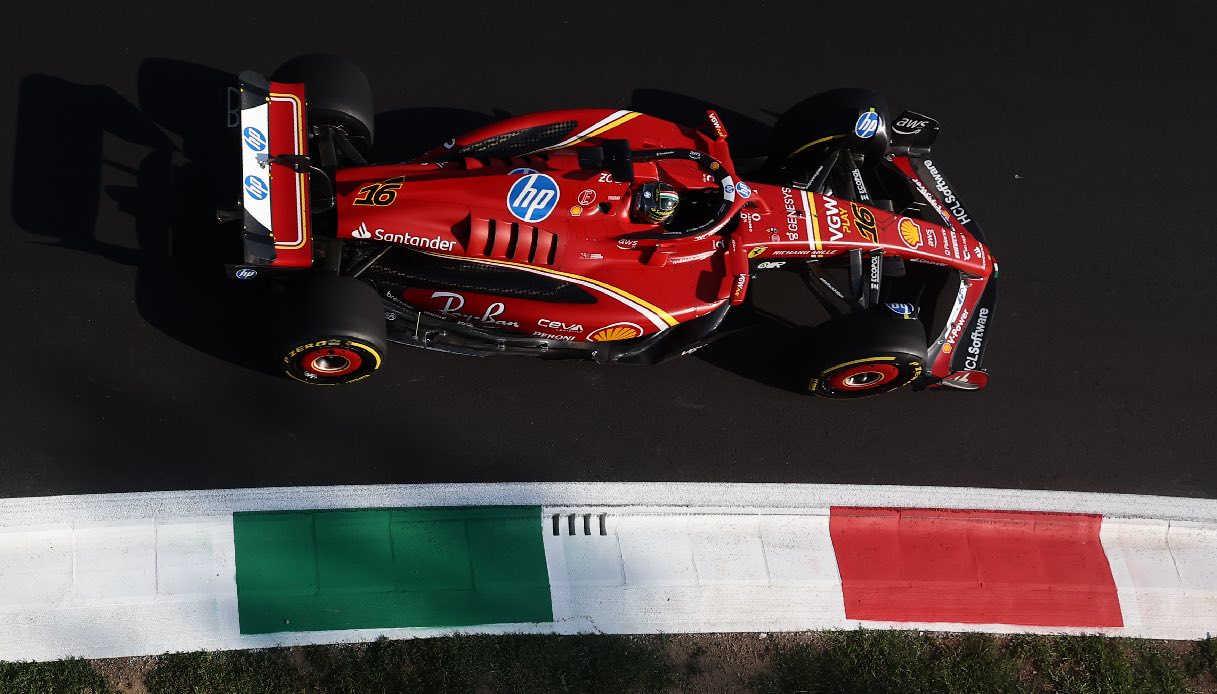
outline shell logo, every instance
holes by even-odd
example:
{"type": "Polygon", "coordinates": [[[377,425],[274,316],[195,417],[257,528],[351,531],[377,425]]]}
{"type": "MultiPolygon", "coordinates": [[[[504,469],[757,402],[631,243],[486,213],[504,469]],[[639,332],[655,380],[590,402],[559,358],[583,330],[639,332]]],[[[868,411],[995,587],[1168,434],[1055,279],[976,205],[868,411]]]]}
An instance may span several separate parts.
{"type": "Polygon", "coordinates": [[[898,229],[901,237],[905,244],[912,248],[917,248],[921,246],[923,242],[922,237],[922,229],[915,221],[907,217],[903,217],[899,220],[898,229]]]}
{"type": "Polygon", "coordinates": [[[641,327],[636,324],[625,322],[610,325],[591,332],[588,336],[588,341],[613,341],[631,339],[639,336],[643,333],[641,327]]]}

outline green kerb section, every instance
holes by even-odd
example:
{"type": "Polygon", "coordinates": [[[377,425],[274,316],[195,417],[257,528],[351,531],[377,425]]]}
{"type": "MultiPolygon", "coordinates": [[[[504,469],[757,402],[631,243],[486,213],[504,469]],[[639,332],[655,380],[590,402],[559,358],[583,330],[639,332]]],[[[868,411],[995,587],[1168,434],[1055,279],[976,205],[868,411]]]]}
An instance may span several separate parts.
{"type": "Polygon", "coordinates": [[[238,609],[242,634],[368,628],[458,626],[552,621],[552,607],[543,545],[540,507],[437,508],[235,513],[234,520],[238,609]]]}

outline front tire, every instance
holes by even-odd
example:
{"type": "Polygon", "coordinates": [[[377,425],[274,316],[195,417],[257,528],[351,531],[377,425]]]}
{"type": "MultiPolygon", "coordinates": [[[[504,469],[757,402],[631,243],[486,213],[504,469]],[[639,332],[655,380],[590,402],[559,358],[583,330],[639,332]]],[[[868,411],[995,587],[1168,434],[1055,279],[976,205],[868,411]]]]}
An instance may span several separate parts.
{"type": "Polygon", "coordinates": [[[877,92],[856,88],[842,88],[816,94],[791,107],[776,121],[771,136],[769,162],[789,179],[814,168],[831,150],[841,148],[867,156],[867,161],[882,158],[888,147],[888,107],[885,99],[877,92]],[[858,133],[862,115],[873,111],[880,118],[874,131],[864,131],[862,137],[858,133]]]}
{"type": "Polygon", "coordinates": [[[387,334],[382,302],[376,291],[366,284],[350,277],[325,277],[313,279],[300,291],[288,296],[287,326],[284,330],[281,365],[288,377],[312,385],[336,385],[350,383],[368,378],[382,365],[387,348],[387,334]]]}
{"type": "Polygon", "coordinates": [[[810,394],[825,398],[851,399],[891,392],[915,382],[923,374],[927,348],[924,328],[918,320],[898,317],[883,307],[834,318],[813,330],[815,352],[811,360],[806,388],[810,394]]]}

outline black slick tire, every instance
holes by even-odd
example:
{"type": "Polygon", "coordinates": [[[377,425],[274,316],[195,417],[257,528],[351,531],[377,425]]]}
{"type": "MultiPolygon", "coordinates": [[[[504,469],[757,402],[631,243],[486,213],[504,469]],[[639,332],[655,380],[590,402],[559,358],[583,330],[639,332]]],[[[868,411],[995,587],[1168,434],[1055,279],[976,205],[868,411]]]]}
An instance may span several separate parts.
{"type": "Polygon", "coordinates": [[[780,168],[798,169],[800,164],[821,157],[829,150],[840,147],[866,155],[876,154],[880,157],[886,152],[887,144],[888,107],[885,98],[873,91],[856,88],[841,88],[817,94],[791,107],[776,122],[771,134],[769,161],[780,168]],[[854,133],[861,114],[873,110],[880,116],[880,125],[872,136],[861,138],[854,133]]]}
{"type": "Polygon", "coordinates": [[[842,399],[855,399],[893,391],[913,383],[924,372],[927,347],[925,332],[920,321],[897,316],[883,306],[835,318],[817,327],[812,333],[811,356],[805,382],[806,391],[814,396],[842,399]]]}
{"type": "Polygon", "coordinates": [[[348,277],[318,277],[285,296],[281,345],[281,366],[289,378],[312,385],[336,385],[350,383],[368,378],[382,365],[387,348],[387,336],[382,301],[374,289],[361,281],[348,277]]]}
{"type": "Polygon", "coordinates": [[[344,130],[358,150],[366,156],[372,145],[374,134],[374,114],[372,92],[369,80],[360,68],[346,58],[324,54],[310,54],[293,58],[278,68],[272,75],[272,81],[305,84],[308,114],[312,124],[338,127],[344,130]]]}

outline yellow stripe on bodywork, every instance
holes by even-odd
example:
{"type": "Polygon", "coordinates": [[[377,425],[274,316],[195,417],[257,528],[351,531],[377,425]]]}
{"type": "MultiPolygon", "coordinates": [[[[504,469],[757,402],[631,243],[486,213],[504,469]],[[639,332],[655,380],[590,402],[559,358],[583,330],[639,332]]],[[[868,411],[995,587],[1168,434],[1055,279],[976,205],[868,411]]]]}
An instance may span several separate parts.
{"type": "MultiPolygon", "coordinates": [[[[307,173],[297,173],[297,215],[299,222],[299,240],[295,242],[275,243],[275,247],[291,250],[302,248],[309,240],[308,226],[309,222],[309,213],[306,208],[304,190],[307,173]]],[[[290,100],[294,104],[296,119],[296,129],[297,139],[295,145],[295,154],[308,154],[304,124],[305,105],[299,97],[293,94],[273,92],[269,94],[269,100],[290,100]]]]}
{"type": "Polygon", "coordinates": [[[631,112],[587,134],[580,137],[570,144],[573,145],[601,134],[619,126],[641,115],[641,113],[635,112],[631,112]]]}
{"type": "Polygon", "coordinates": [[[813,250],[821,250],[823,248],[819,230],[818,217],[815,204],[814,194],[809,191],[804,193],[806,203],[805,207],[808,217],[808,225],[810,230],[809,239],[813,250]]]}
{"type": "Polygon", "coordinates": [[[839,134],[823,137],[803,145],[798,148],[785,157],[789,159],[809,148],[822,143],[835,139],[846,137],[848,133],[839,134]]]}
{"type": "Polygon", "coordinates": [[[674,326],[680,323],[664,310],[626,291],[595,279],[571,273],[548,269],[544,269],[524,263],[491,258],[476,258],[464,256],[454,256],[430,253],[423,253],[430,256],[515,267],[539,274],[579,280],[590,283],[610,293],[633,302],[652,312],[665,323],[669,326],[674,326]]]}

